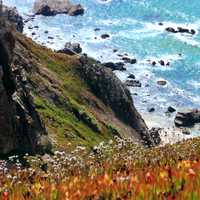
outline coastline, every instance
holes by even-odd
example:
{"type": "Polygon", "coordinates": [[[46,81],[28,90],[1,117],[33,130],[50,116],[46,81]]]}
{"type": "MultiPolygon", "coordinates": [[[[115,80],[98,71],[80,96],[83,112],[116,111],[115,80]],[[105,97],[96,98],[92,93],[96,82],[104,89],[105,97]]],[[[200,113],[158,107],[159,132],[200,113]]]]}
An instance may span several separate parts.
{"type": "MultiPolygon", "coordinates": [[[[167,141],[173,142],[190,137],[195,136],[200,132],[199,128],[190,129],[191,133],[190,136],[182,134],[182,131],[174,126],[174,114],[169,117],[165,116],[165,112],[167,108],[159,107],[162,104],[166,104],[172,105],[165,98],[172,89],[174,93],[181,93],[181,90],[176,91],[177,88],[173,88],[169,81],[166,87],[158,87],[156,82],[160,78],[154,75],[151,70],[152,66],[147,61],[148,56],[151,60],[155,60],[158,64],[159,59],[169,62],[173,65],[175,61],[181,62],[185,59],[184,55],[180,56],[176,54],[167,55],[163,57],[152,57],[147,55],[145,59],[141,59],[139,55],[133,55],[133,53],[129,53],[128,57],[136,57],[138,61],[136,65],[132,65],[126,64],[126,71],[125,72],[116,71],[117,77],[123,82],[127,81],[127,76],[132,72],[142,84],[142,88],[129,88],[132,94],[138,92],[137,96],[132,95],[137,109],[142,115],[149,128],[156,127],[160,127],[164,129],[162,136],[163,144],[167,141]],[[156,111],[152,113],[147,112],[148,107],[155,107],[156,111]],[[165,135],[164,131],[167,131],[167,139],[165,135]],[[146,87],[146,85],[150,85],[150,87],[146,87]],[[163,96],[163,99],[158,99],[163,96]],[[173,132],[173,134],[169,133],[173,132]]],[[[83,48],[84,53],[88,53],[88,55],[100,60],[101,62],[108,61],[117,62],[121,59],[117,54],[128,54],[119,48],[117,53],[113,53],[114,48],[109,41],[113,39],[117,39],[116,33],[110,34],[110,38],[107,40],[100,38],[100,33],[109,32],[105,27],[109,24],[113,26],[119,22],[113,22],[108,20],[103,22],[105,26],[98,34],[92,29],[83,35],[83,39],[79,42],[83,48]],[[95,49],[99,47],[106,47],[101,49],[101,54],[96,53],[95,49]],[[88,43],[92,43],[91,48],[88,49],[88,43]],[[97,36],[97,39],[93,38],[97,36]],[[92,47],[94,47],[94,52],[92,48],[92,47]]],[[[25,24],[25,32],[23,33],[31,37],[35,41],[43,45],[55,50],[62,48],[65,42],[74,41],[80,40],[80,36],[77,34],[73,35],[76,31],[74,30],[70,33],[73,37],[69,41],[68,39],[62,31],[56,27],[51,33],[50,29],[48,34],[43,33],[47,29],[49,25],[43,26],[48,20],[41,16],[25,24]],[[54,34],[57,30],[60,34],[54,34]],[[39,25],[39,28],[33,28],[38,25],[39,25]],[[36,35],[32,35],[34,31],[36,35]],[[32,27],[29,27],[32,22],[32,27]],[[46,43],[42,42],[46,41],[46,43]]],[[[189,26],[182,23],[170,23],[164,20],[164,27],[156,23],[149,23],[145,24],[146,28],[156,33],[163,34],[166,27],[170,26],[175,29],[179,25],[184,27],[197,29],[197,24],[189,26]]],[[[175,37],[185,42],[189,41],[190,46],[194,46],[197,44],[193,42],[193,38],[189,38],[184,36],[180,37],[177,34],[175,37]]],[[[167,68],[162,66],[159,66],[152,70],[163,71],[171,70],[172,67],[167,68]]],[[[81,18],[75,19],[74,18],[75,24],[80,20],[80,24],[83,22],[82,15],[81,18]]],[[[49,18],[54,24],[59,17],[58,16],[53,18],[49,18]]],[[[189,92],[184,100],[191,96],[189,92]]],[[[62,15],[66,21],[66,19],[70,21],[69,17],[65,17],[62,15]]],[[[136,38],[142,35],[139,31],[136,38]]],[[[193,101],[190,98],[184,105],[191,101],[193,101]]],[[[178,107],[174,106],[179,110],[183,106],[178,107]]],[[[122,34],[121,30],[118,34],[122,34]]],[[[181,97],[181,94],[177,97],[181,97]]],[[[132,19],[131,23],[133,23],[132,19]]],[[[190,104],[188,104],[189,108],[190,104]]]]}

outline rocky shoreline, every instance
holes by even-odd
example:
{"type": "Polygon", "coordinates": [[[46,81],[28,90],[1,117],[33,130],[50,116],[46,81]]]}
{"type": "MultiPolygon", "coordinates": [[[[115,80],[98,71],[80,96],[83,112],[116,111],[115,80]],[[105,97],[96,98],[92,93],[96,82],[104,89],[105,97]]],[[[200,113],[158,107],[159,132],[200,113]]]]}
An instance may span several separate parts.
{"type": "MultiPolygon", "coordinates": [[[[84,10],[79,4],[77,8],[78,11],[74,11],[73,14],[69,11],[70,4],[67,9],[62,6],[63,10],[59,8],[55,8],[56,5],[52,5],[51,1],[46,2],[49,8],[47,10],[45,5],[38,1],[36,6],[34,8],[34,14],[41,14],[46,16],[55,15],[62,13],[67,13],[74,16],[75,15],[83,14],[84,10]],[[80,8],[82,11],[79,12],[80,8]]],[[[113,71],[126,71],[126,65],[134,65],[140,62],[137,58],[129,57],[128,53],[120,54],[118,49],[113,49],[113,54],[117,54],[121,62],[110,62],[100,63],[106,67],[111,69],[113,71]]],[[[199,122],[199,114],[195,114],[196,112],[198,113],[200,112],[195,110],[191,111],[192,113],[185,123],[185,117],[180,124],[180,114],[176,107],[170,106],[166,108],[166,113],[177,113],[174,119],[174,125],[179,126],[179,132],[186,134],[190,133],[190,131],[185,131],[185,129],[180,127],[193,126],[194,124],[199,122]]],[[[71,43],[67,41],[67,43],[63,49],[58,50],[59,53],[64,53],[70,55],[82,54],[81,44],[77,43],[71,43]]],[[[124,83],[128,87],[134,88],[135,87],[139,88],[144,87],[148,88],[148,85],[143,85],[137,78],[134,74],[129,74],[127,78],[124,83]]],[[[164,31],[171,33],[184,33],[192,35],[195,35],[197,31],[193,29],[188,29],[181,27],[174,28],[172,27],[166,27],[164,31]]],[[[155,67],[169,67],[171,63],[167,60],[162,59],[154,60],[150,59],[146,61],[150,66],[155,67]]],[[[158,87],[164,87],[169,83],[165,80],[157,80],[158,87]]],[[[39,26],[35,26],[33,27],[29,27],[29,29],[32,33],[32,36],[36,37],[37,36],[36,32],[39,26]]],[[[104,40],[108,40],[112,35],[105,33],[100,35],[100,38],[104,40]]],[[[49,33],[47,29],[44,33],[48,35],[48,41],[49,43],[53,42],[54,38],[49,33]]],[[[147,108],[147,113],[155,113],[155,108],[153,107],[147,108]]],[[[34,20],[34,16],[31,16],[30,18],[24,21],[24,23],[34,20]]],[[[100,27],[93,30],[96,32],[101,31],[100,27]]],[[[182,113],[181,115],[189,116],[186,114],[190,111],[184,111],[185,114],[182,113]]],[[[160,21],[159,26],[164,26],[160,21]]],[[[180,58],[183,55],[179,54],[180,58]]],[[[97,39],[95,35],[94,39],[97,39]]],[[[75,7],[72,8],[75,9],[75,7]]],[[[134,94],[137,95],[137,93],[134,94]]]]}

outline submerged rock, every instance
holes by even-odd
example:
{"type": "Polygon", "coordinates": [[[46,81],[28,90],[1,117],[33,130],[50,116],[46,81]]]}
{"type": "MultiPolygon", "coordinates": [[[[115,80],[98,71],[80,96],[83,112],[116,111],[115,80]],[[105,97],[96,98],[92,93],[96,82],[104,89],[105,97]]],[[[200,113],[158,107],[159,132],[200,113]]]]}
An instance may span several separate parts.
{"type": "Polygon", "coordinates": [[[84,10],[82,6],[80,4],[74,5],[68,0],[36,0],[34,4],[33,12],[38,15],[51,16],[53,16],[59,14],[68,14],[72,16],[80,15],[84,14],[84,10]]]}

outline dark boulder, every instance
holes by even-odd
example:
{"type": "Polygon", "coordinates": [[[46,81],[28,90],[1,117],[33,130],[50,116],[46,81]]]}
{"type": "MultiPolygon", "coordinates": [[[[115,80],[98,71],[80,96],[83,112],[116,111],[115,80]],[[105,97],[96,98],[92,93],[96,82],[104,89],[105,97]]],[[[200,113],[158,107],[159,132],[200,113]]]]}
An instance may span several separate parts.
{"type": "Polygon", "coordinates": [[[167,112],[171,113],[176,112],[176,109],[171,106],[169,106],[167,110],[167,112]]]}
{"type": "Polygon", "coordinates": [[[165,29],[167,32],[176,33],[185,33],[194,35],[196,32],[194,29],[190,29],[181,27],[177,27],[176,29],[172,27],[168,27],[165,29]]]}
{"type": "Polygon", "coordinates": [[[131,79],[135,79],[135,75],[133,74],[129,74],[128,78],[131,79]]]}
{"type": "Polygon", "coordinates": [[[110,35],[108,34],[102,34],[101,37],[102,39],[106,39],[110,37],[110,35]]]}
{"type": "Polygon", "coordinates": [[[178,31],[171,27],[167,27],[165,30],[168,32],[175,33],[179,32],[178,31]]]}
{"type": "Polygon", "coordinates": [[[126,80],[125,83],[126,86],[131,87],[142,87],[142,85],[140,81],[138,80],[126,80]]]}
{"type": "Polygon", "coordinates": [[[106,67],[112,69],[113,71],[117,70],[121,71],[125,71],[127,69],[124,67],[124,63],[120,62],[115,63],[111,62],[106,62],[108,63],[101,63],[106,67]]]}
{"type": "Polygon", "coordinates": [[[165,64],[166,63],[162,60],[160,60],[159,63],[161,66],[164,66],[165,64]]]}
{"type": "Polygon", "coordinates": [[[150,107],[146,110],[148,110],[149,113],[150,111],[150,113],[155,111],[155,108],[154,107],[150,107]]]}
{"type": "Polygon", "coordinates": [[[137,62],[137,60],[132,58],[126,57],[122,57],[122,60],[126,63],[132,64],[136,64],[137,62]]]}
{"type": "Polygon", "coordinates": [[[178,112],[175,118],[175,122],[174,120],[176,126],[181,127],[187,127],[192,126],[196,123],[200,123],[200,110],[194,109],[193,110],[189,110],[178,112]]]}

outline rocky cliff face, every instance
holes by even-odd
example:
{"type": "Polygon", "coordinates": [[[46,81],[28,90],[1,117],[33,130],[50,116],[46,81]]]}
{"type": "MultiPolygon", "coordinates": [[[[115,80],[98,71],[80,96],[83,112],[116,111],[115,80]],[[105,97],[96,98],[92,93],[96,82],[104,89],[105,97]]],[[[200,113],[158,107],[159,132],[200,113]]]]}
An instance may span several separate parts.
{"type": "Polygon", "coordinates": [[[2,9],[3,11],[2,15],[9,21],[14,25],[17,30],[17,31],[22,32],[23,32],[24,25],[23,23],[23,19],[18,12],[16,8],[12,7],[10,7],[3,5],[2,9]]]}
{"type": "Polygon", "coordinates": [[[83,55],[66,55],[62,53],[56,53],[35,43],[18,32],[11,30],[9,26],[1,19],[0,34],[0,119],[0,154],[6,154],[15,150],[23,152],[42,152],[51,148],[47,133],[53,142],[55,148],[68,150],[77,145],[93,146],[101,141],[106,141],[113,138],[116,135],[120,137],[131,137],[133,140],[140,139],[142,143],[149,146],[154,144],[154,142],[149,134],[147,126],[135,108],[130,94],[128,90],[114,74],[111,70],[105,67],[96,61],[83,55]]]}
{"type": "Polygon", "coordinates": [[[29,88],[27,83],[25,74],[23,74],[23,66],[12,64],[14,48],[15,48],[15,39],[9,26],[4,20],[0,19],[1,26],[0,27],[0,94],[1,92],[0,99],[0,154],[6,154],[12,152],[12,151],[29,152],[33,153],[37,151],[42,151],[42,147],[41,142],[46,138],[47,139],[45,128],[43,126],[37,113],[34,108],[34,106],[29,88]]]}
{"type": "Polygon", "coordinates": [[[79,69],[81,73],[81,75],[85,80],[95,95],[96,95],[107,105],[111,107],[117,117],[122,121],[132,127],[136,131],[135,135],[138,135],[141,140],[143,140],[144,144],[150,145],[154,144],[152,138],[149,136],[148,129],[145,123],[140,114],[139,114],[134,106],[132,98],[130,93],[126,86],[122,84],[122,83],[111,70],[96,62],[92,62],[92,60],[86,59],[82,57],[81,59],[82,65],[79,69]]]}

